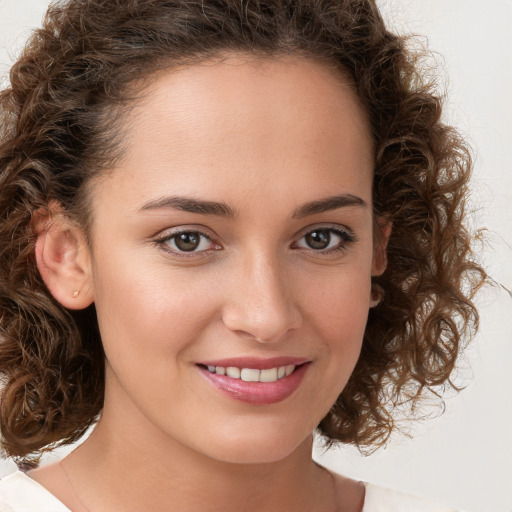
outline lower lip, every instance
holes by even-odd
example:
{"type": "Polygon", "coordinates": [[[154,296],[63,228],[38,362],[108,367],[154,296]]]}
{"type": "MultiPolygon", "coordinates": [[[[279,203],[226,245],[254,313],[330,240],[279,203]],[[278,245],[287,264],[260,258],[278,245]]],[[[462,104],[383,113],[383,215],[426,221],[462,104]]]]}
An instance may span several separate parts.
{"type": "Polygon", "coordinates": [[[247,382],[240,379],[236,379],[210,372],[205,368],[198,366],[202,374],[221,392],[228,397],[254,405],[266,405],[276,403],[282,401],[291,395],[299,386],[309,366],[308,362],[297,367],[293,373],[286,377],[277,380],[273,382],[247,382]]]}

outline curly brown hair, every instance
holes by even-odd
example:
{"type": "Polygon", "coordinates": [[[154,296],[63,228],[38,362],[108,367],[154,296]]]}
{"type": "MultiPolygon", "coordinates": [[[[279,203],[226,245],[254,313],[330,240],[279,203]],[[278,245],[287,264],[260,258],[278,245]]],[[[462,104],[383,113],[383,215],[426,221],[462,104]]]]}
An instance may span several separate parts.
{"type": "Polygon", "coordinates": [[[0,93],[0,321],[1,429],[3,449],[20,460],[78,439],[96,419],[102,409],[104,388],[104,359],[94,306],[82,311],[67,311],[52,297],[42,281],[35,262],[33,215],[55,199],[69,216],[88,229],[87,184],[119,157],[120,120],[141,90],[141,84],[157,72],[231,52],[247,52],[266,57],[293,53],[336,65],[349,73],[370,117],[375,149],[373,213],[391,220],[394,228],[388,246],[388,268],[382,276],[374,278],[373,287],[383,300],[370,311],[360,358],[347,385],[318,429],[328,440],[354,444],[362,448],[380,446],[394,427],[394,411],[401,404],[418,405],[426,391],[451,382],[450,377],[461,350],[478,325],[478,315],[471,298],[486,276],[471,255],[471,235],[463,223],[471,164],[470,153],[456,131],[441,122],[441,99],[434,86],[422,77],[417,65],[418,53],[410,48],[407,39],[388,32],[373,0],[79,0],[58,1],[49,8],[42,28],[34,33],[10,73],[10,86],[0,93]]]}

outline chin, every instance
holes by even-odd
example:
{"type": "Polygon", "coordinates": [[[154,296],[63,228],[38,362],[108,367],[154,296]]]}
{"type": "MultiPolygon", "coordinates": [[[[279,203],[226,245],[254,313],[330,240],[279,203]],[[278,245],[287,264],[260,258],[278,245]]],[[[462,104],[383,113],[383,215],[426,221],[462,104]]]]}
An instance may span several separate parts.
{"type": "Polygon", "coordinates": [[[222,462],[238,464],[262,464],[273,463],[287,458],[296,450],[305,443],[307,444],[307,449],[310,456],[310,444],[311,434],[308,433],[298,436],[293,432],[282,429],[275,431],[269,428],[258,432],[251,432],[250,435],[237,435],[222,439],[217,443],[210,443],[208,451],[211,457],[222,462]]]}

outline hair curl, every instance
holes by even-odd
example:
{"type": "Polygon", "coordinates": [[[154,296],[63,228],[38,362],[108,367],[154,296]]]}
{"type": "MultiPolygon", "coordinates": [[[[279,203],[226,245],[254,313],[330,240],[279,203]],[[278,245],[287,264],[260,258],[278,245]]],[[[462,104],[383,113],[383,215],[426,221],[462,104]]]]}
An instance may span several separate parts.
{"type": "Polygon", "coordinates": [[[158,71],[220,55],[224,52],[247,52],[268,57],[283,54],[301,55],[332,63],[349,73],[370,117],[375,148],[373,211],[393,221],[393,230],[388,247],[388,269],[372,283],[383,300],[370,313],[360,358],[349,382],[318,429],[328,440],[352,443],[362,448],[382,445],[393,428],[394,408],[404,402],[412,406],[419,402],[426,391],[448,382],[461,349],[476,327],[479,319],[471,298],[486,274],[472,259],[471,237],[463,222],[471,162],[470,153],[455,131],[441,122],[441,100],[433,85],[422,79],[417,63],[418,52],[409,49],[406,39],[388,32],[373,0],[88,0],[57,1],[49,9],[42,28],[34,33],[10,73],[10,86],[0,93],[0,322],[1,428],[3,448],[10,455],[21,459],[78,439],[102,410],[104,386],[104,359],[94,306],[76,313],[62,308],[46,289],[35,264],[33,214],[55,199],[71,217],[87,226],[87,186],[91,178],[109,167],[118,154],[116,136],[123,110],[130,105],[136,85],[158,71]]]}

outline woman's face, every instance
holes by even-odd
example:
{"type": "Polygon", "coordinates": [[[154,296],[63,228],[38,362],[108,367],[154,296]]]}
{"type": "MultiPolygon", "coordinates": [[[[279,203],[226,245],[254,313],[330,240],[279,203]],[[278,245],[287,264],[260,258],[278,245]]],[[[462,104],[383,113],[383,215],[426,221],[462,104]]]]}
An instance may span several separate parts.
{"type": "Polygon", "coordinates": [[[94,184],[92,191],[92,286],[107,362],[104,422],[121,422],[140,436],[154,434],[214,459],[238,462],[267,462],[284,458],[306,440],[343,389],[358,359],[369,308],[371,276],[384,270],[374,245],[371,194],[373,151],[367,119],[350,85],[323,64],[302,58],[285,57],[268,60],[233,57],[169,72],[156,79],[129,118],[125,130],[126,154],[115,170],[94,184]]]}

